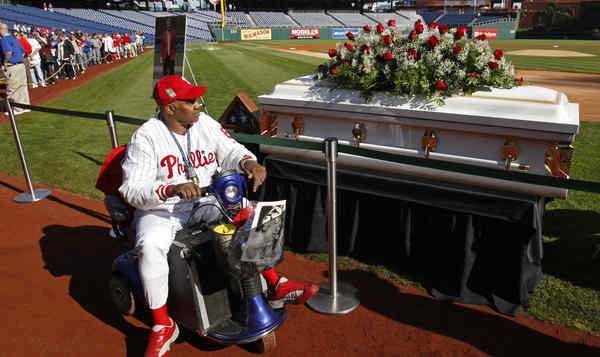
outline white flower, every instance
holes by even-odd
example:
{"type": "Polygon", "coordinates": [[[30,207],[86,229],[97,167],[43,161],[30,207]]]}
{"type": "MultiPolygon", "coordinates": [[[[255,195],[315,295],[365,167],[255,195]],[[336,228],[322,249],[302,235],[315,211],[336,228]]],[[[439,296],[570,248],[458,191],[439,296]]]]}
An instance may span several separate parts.
{"type": "Polygon", "coordinates": [[[435,72],[435,76],[438,78],[442,78],[449,74],[454,70],[454,66],[453,62],[448,59],[445,59],[437,66],[435,72]]]}
{"type": "Polygon", "coordinates": [[[484,80],[489,80],[491,76],[491,72],[490,68],[486,66],[482,73],[481,74],[481,78],[484,80]]]}
{"type": "MultiPolygon", "coordinates": [[[[337,46],[338,55],[329,62],[329,68],[342,65],[345,61],[349,62],[349,71],[344,71],[334,80],[353,81],[356,76],[371,80],[378,80],[376,87],[396,88],[391,91],[399,95],[415,93],[402,93],[403,87],[397,87],[395,70],[400,77],[403,72],[416,69],[417,81],[431,84],[430,88],[423,88],[423,93],[429,98],[440,95],[433,84],[439,80],[444,80],[448,89],[442,94],[467,92],[473,90],[475,84],[488,85],[501,85],[509,87],[513,86],[514,68],[504,57],[499,60],[495,60],[493,52],[487,41],[470,40],[465,37],[461,42],[462,50],[457,54],[453,54],[457,43],[455,39],[456,28],[451,28],[445,35],[440,35],[439,28],[432,30],[427,29],[414,40],[402,35],[394,28],[388,28],[380,35],[375,28],[368,34],[361,29],[361,34],[353,43],[355,50],[350,52],[341,41],[337,46]],[[393,45],[386,45],[383,38],[388,35],[392,37],[393,45]],[[433,48],[429,42],[431,35],[438,39],[437,45],[433,48]],[[498,63],[498,68],[493,71],[489,68],[488,62],[498,63]],[[382,55],[389,52],[392,56],[393,60],[384,60],[382,55]],[[418,59],[407,56],[412,50],[416,51],[418,59]],[[371,48],[369,53],[362,51],[364,45],[371,48]],[[477,77],[470,77],[472,72],[477,74],[477,77]]],[[[371,94],[371,87],[365,87],[362,81],[355,84],[368,98],[371,94]]],[[[325,72],[321,69],[322,77],[328,78],[329,71],[325,72]]]]}

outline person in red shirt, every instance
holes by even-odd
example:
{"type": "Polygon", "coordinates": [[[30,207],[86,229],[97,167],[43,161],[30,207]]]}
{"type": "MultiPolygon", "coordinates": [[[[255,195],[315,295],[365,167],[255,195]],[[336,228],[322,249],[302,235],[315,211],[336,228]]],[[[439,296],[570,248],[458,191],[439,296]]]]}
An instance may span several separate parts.
{"type": "Polygon", "coordinates": [[[117,33],[113,33],[112,37],[113,39],[113,45],[116,50],[118,60],[119,59],[121,59],[121,40],[117,33]]]}
{"type": "Polygon", "coordinates": [[[128,57],[132,57],[134,56],[132,51],[131,40],[131,39],[127,32],[125,32],[123,37],[122,38],[122,39],[124,45],[125,55],[126,59],[128,57]]]}
{"type": "Polygon", "coordinates": [[[166,29],[162,33],[161,40],[161,46],[160,59],[163,66],[163,76],[171,75],[175,75],[175,65],[176,43],[176,31],[172,27],[172,23],[170,18],[166,18],[166,29]]]}
{"type": "Polygon", "coordinates": [[[14,37],[17,38],[17,39],[25,51],[26,52],[26,56],[29,56],[32,52],[32,48],[28,41],[20,35],[22,34],[20,33],[16,32],[13,32],[14,37]]]}
{"type": "Polygon", "coordinates": [[[29,89],[33,88],[33,81],[31,77],[30,66],[29,56],[30,56],[32,52],[32,48],[27,39],[20,35],[22,34],[16,31],[13,31],[13,35],[18,41],[25,51],[24,62],[23,62],[25,66],[26,70],[27,81],[28,83],[29,89]]]}

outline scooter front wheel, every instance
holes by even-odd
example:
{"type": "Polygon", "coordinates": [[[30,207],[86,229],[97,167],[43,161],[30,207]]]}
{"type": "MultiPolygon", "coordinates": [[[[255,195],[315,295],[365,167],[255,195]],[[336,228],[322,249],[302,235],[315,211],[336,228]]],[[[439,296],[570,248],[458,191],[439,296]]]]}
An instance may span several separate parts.
{"type": "Polygon", "coordinates": [[[132,315],[135,311],[135,301],[133,291],[129,282],[126,277],[122,275],[117,273],[113,273],[109,283],[109,291],[111,299],[117,308],[119,312],[125,315],[132,315]]]}
{"type": "Polygon", "coordinates": [[[277,344],[276,335],[275,331],[272,331],[260,339],[261,340],[256,341],[257,347],[259,353],[264,353],[269,352],[275,349],[277,344]]]}

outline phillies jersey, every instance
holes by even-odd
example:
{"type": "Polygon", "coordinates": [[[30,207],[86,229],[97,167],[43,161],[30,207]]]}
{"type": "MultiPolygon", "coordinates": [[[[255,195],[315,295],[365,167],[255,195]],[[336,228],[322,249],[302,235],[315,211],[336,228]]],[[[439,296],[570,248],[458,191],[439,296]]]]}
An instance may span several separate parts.
{"type": "Polygon", "coordinates": [[[188,211],[192,209],[193,202],[180,199],[178,196],[166,197],[166,187],[188,182],[185,164],[180,150],[175,141],[176,139],[193,167],[191,174],[197,176],[199,187],[207,187],[211,182],[211,178],[219,166],[226,170],[234,170],[242,174],[245,160],[256,160],[255,156],[242,145],[237,142],[222,128],[220,124],[205,113],[201,113],[198,121],[188,129],[190,148],[186,136],[175,133],[171,134],[166,124],[156,117],[151,118],[135,131],[127,146],[125,157],[122,165],[123,171],[123,181],[119,191],[127,203],[139,209],[148,210],[188,211]]]}

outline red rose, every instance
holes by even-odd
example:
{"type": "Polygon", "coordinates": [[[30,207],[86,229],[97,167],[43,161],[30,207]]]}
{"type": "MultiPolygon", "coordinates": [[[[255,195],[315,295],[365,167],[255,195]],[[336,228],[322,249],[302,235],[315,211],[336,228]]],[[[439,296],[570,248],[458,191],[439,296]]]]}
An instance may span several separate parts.
{"type": "Polygon", "coordinates": [[[460,40],[461,38],[465,36],[467,29],[467,28],[463,26],[459,26],[455,34],[455,38],[456,40],[460,40]]]}
{"type": "Polygon", "coordinates": [[[351,32],[350,31],[346,34],[348,38],[348,39],[353,40],[355,39],[355,35],[351,32]]]}
{"type": "Polygon", "coordinates": [[[435,29],[439,26],[438,25],[436,22],[432,21],[428,23],[428,28],[431,30],[435,29]]]}
{"type": "Polygon", "coordinates": [[[392,44],[392,40],[391,36],[387,35],[386,34],[383,38],[384,41],[388,46],[392,44]]]}
{"type": "Polygon", "coordinates": [[[370,33],[371,29],[369,25],[365,25],[364,27],[363,25],[363,30],[368,33],[370,33]]]}
{"type": "Polygon", "coordinates": [[[414,49],[412,49],[408,51],[408,57],[411,57],[415,59],[416,61],[417,57],[417,51],[414,49]]]}
{"type": "Polygon", "coordinates": [[[341,70],[338,68],[332,68],[331,71],[332,74],[335,74],[339,72],[341,70]]]}
{"type": "Polygon", "coordinates": [[[475,38],[481,41],[487,40],[486,39],[486,35],[484,34],[482,34],[478,36],[475,38]]]}
{"type": "Polygon", "coordinates": [[[457,55],[462,51],[462,46],[458,45],[456,45],[453,52],[456,56],[457,55]]]}
{"type": "Polygon", "coordinates": [[[496,60],[501,60],[503,56],[503,51],[499,49],[498,48],[495,52],[494,50],[494,56],[496,60]]]}
{"type": "Polygon", "coordinates": [[[410,32],[409,36],[408,36],[410,40],[415,40],[416,38],[416,33],[414,30],[410,32]]]}
{"type": "Polygon", "coordinates": [[[440,24],[438,27],[439,32],[442,36],[443,35],[448,32],[448,26],[445,24],[440,24]]]}
{"type": "Polygon", "coordinates": [[[419,34],[423,33],[424,29],[424,27],[420,21],[418,21],[415,25],[415,30],[417,34],[419,34]]]}
{"type": "Polygon", "coordinates": [[[474,73],[470,73],[469,76],[474,78],[477,77],[477,74],[474,73]]]}
{"type": "Polygon", "coordinates": [[[383,59],[387,61],[391,60],[393,59],[393,55],[390,53],[384,53],[383,55],[383,59]]]}
{"type": "Polygon", "coordinates": [[[378,33],[382,33],[384,30],[384,26],[382,24],[378,24],[376,28],[378,33]]]}
{"type": "Polygon", "coordinates": [[[395,27],[396,23],[396,21],[392,19],[391,18],[388,22],[388,26],[391,27],[395,27]]]}
{"type": "Polygon", "coordinates": [[[515,78],[515,81],[520,84],[524,83],[523,82],[523,77],[519,77],[521,78],[515,78]]]}
{"type": "Polygon", "coordinates": [[[432,35],[429,39],[429,43],[432,47],[436,47],[439,42],[439,41],[437,37],[432,35]]]}
{"type": "Polygon", "coordinates": [[[437,91],[441,92],[446,90],[448,88],[443,80],[438,80],[436,87],[437,91]]]}
{"type": "Polygon", "coordinates": [[[350,65],[351,64],[347,61],[344,61],[343,64],[345,67],[349,67],[350,65]]]}
{"type": "Polygon", "coordinates": [[[489,62],[488,63],[488,67],[493,70],[496,70],[494,69],[498,68],[498,63],[491,61],[489,62]]]}
{"type": "Polygon", "coordinates": [[[353,44],[351,43],[345,43],[345,47],[350,51],[353,51],[355,48],[353,44]]]}
{"type": "Polygon", "coordinates": [[[330,54],[328,55],[332,58],[336,56],[337,54],[337,53],[336,49],[330,49],[328,54],[330,54]]]}
{"type": "Polygon", "coordinates": [[[371,53],[371,47],[368,45],[363,45],[361,48],[361,50],[364,54],[365,52],[369,54],[371,53]]]}

